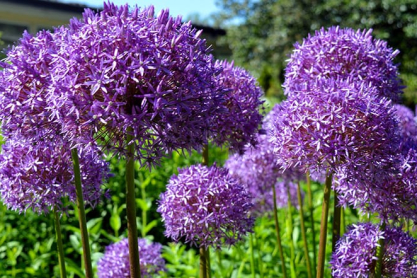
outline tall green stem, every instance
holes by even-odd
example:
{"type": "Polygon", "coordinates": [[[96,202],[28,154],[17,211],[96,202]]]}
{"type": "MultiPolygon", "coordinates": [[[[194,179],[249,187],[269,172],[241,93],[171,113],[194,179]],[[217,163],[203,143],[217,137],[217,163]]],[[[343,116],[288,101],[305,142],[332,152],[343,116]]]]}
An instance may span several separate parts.
{"type": "Polygon", "coordinates": [[[307,192],[308,206],[310,219],[311,227],[312,240],[313,248],[313,271],[317,271],[317,260],[316,241],[316,237],[314,221],[314,210],[312,198],[311,183],[310,174],[308,173],[306,174],[307,188],[307,192]]]}
{"type": "Polygon", "coordinates": [[[324,278],[324,270],[326,250],[327,229],[327,225],[329,208],[330,194],[331,190],[332,178],[332,172],[326,178],[324,191],[322,208],[321,223],[320,231],[319,248],[318,258],[317,273],[317,278],[324,278]]]}
{"type": "Polygon", "coordinates": [[[338,198],[337,193],[338,192],[334,191],[334,214],[333,218],[332,235],[332,251],[336,250],[335,249],[336,244],[340,237],[341,221],[341,207],[339,206],[339,202],[338,198]]]}
{"type": "Polygon", "coordinates": [[[81,178],[80,167],[78,153],[76,148],[71,150],[72,157],[74,173],[74,177],[76,189],[76,197],[77,195],[76,203],[78,210],[78,215],[80,228],[82,245],[83,251],[83,259],[84,261],[86,278],[93,278],[93,274],[91,260],[88,232],[86,222],[86,218],[84,206],[83,191],[82,193],[81,178]]]}
{"type": "Polygon", "coordinates": [[[289,233],[290,255],[290,260],[291,276],[292,278],[296,278],[295,256],[295,249],[293,237],[293,217],[292,213],[293,211],[291,202],[291,198],[289,188],[287,185],[287,193],[288,199],[287,203],[288,209],[288,227],[289,233]]]}
{"type": "MultiPolygon", "coordinates": [[[[200,278],[201,276],[201,269],[202,265],[204,265],[206,269],[206,276],[209,278],[211,277],[210,258],[210,250],[208,246],[205,250],[204,248],[204,255],[202,258],[201,254],[202,250],[201,249],[203,247],[200,247],[200,278]],[[202,261],[203,259],[207,261],[203,262],[202,261]]],[[[209,163],[208,158],[208,145],[204,145],[203,150],[202,156],[202,160],[201,164],[207,166],[208,166],[209,163]]]]}
{"type": "Polygon", "coordinates": [[[312,273],[310,260],[308,248],[308,244],[306,234],[304,219],[303,204],[301,196],[301,191],[300,184],[298,181],[297,186],[297,197],[299,206],[300,218],[301,230],[303,241],[307,270],[308,278],[313,278],[312,273]]]}
{"type": "Polygon", "coordinates": [[[251,272],[252,278],[256,278],[255,271],[255,262],[254,251],[253,236],[251,232],[250,235],[250,243],[251,259],[251,272]]]}
{"type": "Polygon", "coordinates": [[[126,206],[127,218],[129,251],[130,273],[130,278],[137,278],[141,277],[140,272],[140,262],[138,246],[138,238],[136,218],[136,200],[135,196],[134,173],[134,143],[132,133],[132,128],[128,126],[126,137],[127,148],[126,163],[126,206]]]}
{"type": "Polygon", "coordinates": [[[200,247],[199,252],[200,250],[200,278],[208,278],[208,273],[207,268],[208,270],[207,261],[207,249],[204,247],[200,247]]]}
{"type": "MultiPolygon", "coordinates": [[[[382,265],[384,252],[385,244],[385,240],[384,238],[380,238],[378,242],[379,246],[377,248],[376,253],[377,261],[375,267],[375,278],[381,278],[382,276],[382,265]]],[[[384,221],[383,223],[380,227],[380,231],[381,231],[385,232],[386,224],[384,221]]]]}
{"type": "Polygon", "coordinates": [[[280,228],[277,214],[277,210],[276,193],[275,185],[274,184],[272,185],[273,195],[274,210],[273,212],[275,224],[276,235],[277,239],[278,249],[282,266],[282,270],[283,276],[285,278],[287,278],[286,271],[285,261],[284,257],[283,252],[281,241],[280,232],[280,228]]]}
{"type": "Polygon", "coordinates": [[[60,220],[59,214],[57,211],[56,207],[54,207],[54,217],[55,223],[56,239],[58,254],[58,259],[60,271],[60,277],[62,278],[66,278],[66,270],[64,256],[63,246],[61,233],[60,220]]]}

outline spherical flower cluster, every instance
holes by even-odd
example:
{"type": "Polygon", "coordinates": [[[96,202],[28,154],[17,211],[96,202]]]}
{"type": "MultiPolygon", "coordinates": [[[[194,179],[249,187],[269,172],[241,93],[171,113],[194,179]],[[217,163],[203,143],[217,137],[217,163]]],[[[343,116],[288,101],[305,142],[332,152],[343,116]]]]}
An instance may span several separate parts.
{"type": "MultiPolygon", "coordinates": [[[[3,202],[10,208],[22,212],[30,208],[39,213],[47,213],[55,208],[59,211],[66,210],[62,205],[62,198],[67,197],[70,201],[75,202],[76,198],[72,159],[70,150],[64,147],[63,142],[57,142],[45,143],[38,145],[32,145],[22,139],[18,140],[13,139],[8,141],[3,145],[0,157],[0,191],[3,202]]],[[[80,168],[82,180],[83,195],[85,202],[93,206],[100,200],[102,190],[101,186],[104,180],[109,177],[109,170],[108,163],[102,160],[98,154],[97,149],[90,148],[90,149],[85,148],[83,152],[79,154],[80,168]]]]}
{"type": "Polygon", "coordinates": [[[376,260],[376,251],[379,239],[385,238],[385,244],[382,262],[382,277],[386,278],[391,277],[399,278],[412,277],[417,277],[417,240],[399,228],[391,227],[387,227],[384,232],[380,231],[378,226],[368,223],[360,223],[349,226],[347,231],[337,243],[330,262],[332,270],[332,276],[336,278],[358,278],[373,277],[376,260]]]}
{"type": "MultiPolygon", "coordinates": [[[[121,278],[130,277],[129,249],[128,244],[128,240],[127,238],[115,243],[107,246],[103,257],[99,261],[97,265],[98,273],[98,278],[121,278]]],[[[140,254],[140,263],[141,277],[149,278],[154,277],[160,272],[165,270],[165,262],[161,255],[161,251],[162,245],[158,243],[149,243],[144,239],[138,239],[138,243],[140,254]]]]}
{"type": "Polygon", "coordinates": [[[345,79],[350,78],[353,82],[360,81],[366,81],[379,89],[378,95],[389,98],[395,101],[399,101],[403,88],[400,83],[397,66],[393,60],[399,52],[388,47],[385,41],[374,39],[371,34],[373,30],[355,30],[348,28],[342,29],[338,27],[331,27],[327,30],[323,29],[315,32],[314,36],[309,35],[301,44],[297,43],[286,68],[284,87],[286,95],[290,96],[297,93],[297,86],[310,83],[312,80],[321,79],[345,79]]]}
{"type": "Polygon", "coordinates": [[[295,182],[303,179],[305,175],[299,171],[292,169],[287,169],[283,172],[282,168],[277,162],[267,135],[257,135],[256,146],[246,146],[245,151],[242,155],[236,154],[232,155],[226,160],[225,165],[231,175],[238,180],[244,185],[252,196],[254,205],[253,210],[257,216],[273,210],[273,195],[272,186],[275,186],[276,192],[277,207],[286,207],[288,202],[288,189],[290,193],[290,201],[295,207],[298,203],[297,198],[297,187],[295,182]]]}
{"type": "Polygon", "coordinates": [[[263,93],[255,78],[242,68],[234,67],[234,64],[226,61],[216,61],[215,67],[222,71],[216,78],[217,87],[226,88],[229,90],[225,95],[222,105],[226,111],[220,114],[215,114],[211,123],[212,138],[214,143],[221,146],[226,143],[231,151],[237,151],[242,153],[246,144],[249,143],[253,145],[256,144],[256,135],[262,120],[262,116],[259,112],[263,102],[261,99],[263,93]]]}
{"type": "Polygon", "coordinates": [[[223,110],[219,106],[227,89],[219,88],[215,79],[222,69],[215,66],[204,39],[199,38],[200,33],[188,23],[183,24],[180,17],[172,18],[166,9],[162,11],[155,18],[153,6],[142,10],[136,7],[130,10],[128,5],[118,7],[108,2],[100,13],[86,9],[81,20],[73,19],[68,26],[59,27],[52,33],[44,31],[33,37],[27,33],[17,46],[11,49],[5,62],[0,65],[5,68],[0,80],[2,84],[0,118],[6,134],[11,130],[29,129],[31,123],[48,129],[35,129],[36,138],[52,133],[62,134],[72,147],[82,148],[96,139],[107,150],[124,156],[126,147],[126,134],[130,132],[135,142],[137,159],[151,166],[162,156],[175,149],[198,149],[208,141],[211,115],[223,110]]]}
{"type": "Polygon", "coordinates": [[[25,31],[18,45],[13,47],[7,54],[7,59],[3,62],[0,61],[0,67],[4,68],[0,73],[0,110],[0,119],[2,127],[2,135],[7,138],[17,137],[18,138],[23,137],[34,142],[47,141],[52,141],[61,131],[61,127],[49,118],[53,117],[57,117],[56,112],[50,109],[51,104],[47,98],[49,90],[53,90],[52,86],[53,78],[51,78],[51,73],[58,46],[54,40],[53,35],[48,31],[41,31],[34,37],[25,31]]]}
{"type": "Polygon", "coordinates": [[[176,241],[184,238],[186,243],[190,243],[201,247],[213,246],[220,249],[224,241],[225,245],[232,245],[243,238],[247,232],[251,232],[255,220],[249,215],[249,211],[252,207],[251,198],[243,186],[239,184],[237,180],[231,177],[226,169],[215,166],[208,167],[199,165],[178,170],[180,174],[172,176],[167,186],[166,192],[161,194],[157,211],[161,214],[166,229],[164,234],[176,241]]]}
{"type": "Polygon", "coordinates": [[[328,80],[317,80],[314,86],[301,86],[297,89],[301,92],[293,96],[276,108],[275,116],[272,120],[271,142],[274,146],[274,150],[279,163],[283,165],[302,167],[313,170],[319,173],[326,169],[334,170],[339,166],[346,164],[364,165],[398,146],[397,124],[391,102],[385,98],[379,97],[377,88],[366,82],[353,82],[349,80],[328,80]]]}
{"type": "Polygon", "coordinates": [[[409,143],[413,144],[417,143],[417,120],[412,110],[411,110],[407,107],[403,105],[397,104],[394,105],[394,106],[396,114],[399,124],[399,134],[403,141],[412,141],[409,143]]]}
{"type": "Polygon", "coordinates": [[[336,174],[334,189],[338,193],[338,197],[341,205],[351,205],[367,213],[378,213],[380,218],[385,221],[390,220],[398,221],[401,219],[409,219],[417,223],[417,186],[415,182],[417,179],[417,150],[411,148],[404,153],[398,152],[380,159],[376,157],[366,165],[358,167],[354,165],[340,169],[336,174]]]}

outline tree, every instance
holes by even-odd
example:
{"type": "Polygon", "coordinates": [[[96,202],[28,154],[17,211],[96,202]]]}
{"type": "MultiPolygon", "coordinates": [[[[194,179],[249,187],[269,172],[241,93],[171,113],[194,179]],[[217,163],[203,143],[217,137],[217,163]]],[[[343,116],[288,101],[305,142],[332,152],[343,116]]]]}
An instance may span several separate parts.
{"type": "Polygon", "coordinates": [[[386,40],[391,47],[401,51],[397,58],[400,65],[401,78],[408,87],[405,91],[404,100],[406,105],[413,106],[417,101],[417,3],[413,0],[376,0],[372,1],[356,0],[280,0],[219,0],[217,4],[222,8],[223,12],[216,17],[219,22],[226,22],[225,26],[227,33],[225,41],[232,48],[233,58],[237,64],[246,67],[255,74],[268,96],[283,98],[281,86],[287,57],[291,54],[294,42],[302,42],[302,38],[322,27],[329,27],[333,25],[358,29],[374,29],[373,35],[377,38],[386,40]]]}

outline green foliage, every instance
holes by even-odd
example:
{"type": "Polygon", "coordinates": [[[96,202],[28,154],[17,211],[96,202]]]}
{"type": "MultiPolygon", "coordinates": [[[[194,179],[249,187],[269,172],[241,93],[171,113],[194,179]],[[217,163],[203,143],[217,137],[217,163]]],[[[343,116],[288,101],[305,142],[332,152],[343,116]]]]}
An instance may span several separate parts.
{"type": "Polygon", "coordinates": [[[245,67],[258,77],[260,83],[268,96],[275,96],[279,99],[283,99],[281,85],[283,81],[283,71],[285,67],[285,61],[292,50],[295,42],[301,42],[304,37],[320,28],[335,25],[357,29],[372,28],[375,37],[386,40],[391,47],[402,51],[396,60],[400,65],[401,76],[408,87],[405,92],[404,99],[405,104],[411,107],[417,103],[417,86],[416,81],[417,71],[417,3],[413,0],[379,0],[373,1],[355,0],[351,1],[319,0],[310,1],[304,0],[244,0],[219,0],[218,3],[223,11],[218,17],[218,22],[228,22],[225,26],[227,33],[224,43],[228,44],[232,50],[233,58],[237,64],[245,67]]]}

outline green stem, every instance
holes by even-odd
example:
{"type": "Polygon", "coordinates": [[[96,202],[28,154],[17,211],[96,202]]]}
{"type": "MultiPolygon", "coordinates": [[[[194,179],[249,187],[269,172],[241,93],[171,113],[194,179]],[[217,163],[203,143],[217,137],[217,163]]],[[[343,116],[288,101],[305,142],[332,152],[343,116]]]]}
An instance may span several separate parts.
{"type": "Polygon", "coordinates": [[[330,196],[332,180],[332,172],[326,178],[324,191],[323,198],[322,210],[321,221],[320,233],[319,246],[318,259],[317,274],[317,278],[324,278],[324,269],[326,253],[327,226],[329,207],[330,196]]]}
{"type": "Polygon", "coordinates": [[[290,259],[291,277],[294,278],[296,277],[295,260],[295,250],[293,236],[293,220],[292,209],[291,198],[289,188],[287,185],[287,193],[288,199],[287,203],[288,207],[288,227],[289,233],[290,255],[291,261],[290,259]]]}
{"type": "Polygon", "coordinates": [[[204,247],[200,247],[199,251],[200,253],[200,278],[208,278],[207,272],[208,274],[207,268],[208,270],[207,259],[207,249],[204,247]]]}
{"type": "Polygon", "coordinates": [[[336,250],[335,249],[336,244],[340,237],[341,221],[341,207],[339,206],[339,202],[337,193],[338,192],[334,191],[334,214],[333,218],[332,235],[332,251],[336,250]]]}
{"type": "Polygon", "coordinates": [[[207,254],[206,258],[207,260],[207,277],[210,278],[211,278],[211,266],[210,253],[210,249],[211,248],[207,247],[207,252],[206,250],[207,254]]]}
{"type": "Polygon", "coordinates": [[[136,201],[135,196],[134,173],[134,151],[135,151],[133,138],[132,133],[132,128],[128,127],[126,135],[127,150],[126,161],[126,205],[128,233],[129,252],[130,274],[130,278],[137,278],[141,277],[140,272],[140,262],[138,246],[138,238],[136,218],[136,201]]]}
{"type": "Polygon", "coordinates": [[[307,270],[308,278],[312,278],[312,272],[309,254],[308,248],[308,244],[306,234],[304,219],[303,204],[301,196],[301,191],[300,184],[298,181],[297,186],[297,197],[299,206],[300,218],[301,230],[303,241],[307,270]]]}
{"type": "Polygon", "coordinates": [[[341,220],[340,233],[342,236],[345,232],[345,226],[346,228],[345,220],[346,222],[345,217],[345,211],[342,207],[341,209],[341,220]]]}
{"type": "Polygon", "coordinates": [[[255,262],[254,251],[253,236],[251,232],[250,235],[250,243],[251,259],[251,270],[252,278],[256,278],[255,271],[255,262]]]}
{"type": "MultiPolygon", "coordinates": [[[[147,220],[147,211],[146,209],[142,209],[142,228],[141,232],[142,238],[145,238],[146,235],[145,230],[146,232],[147,220]]],[[[141,196],[144,203],[146,204],[146,200],[147,196],[145,187],[143,185],[143,178],[142,178],[141,183],[141,196]]],[[[142,177],[142,174],[141,176],[142,177]]]]}
{"type": "Polygon", "coordinates": [[[313,247],[313,271],[315,272],[317,269],[317,262],[316,237],[314,221],[314,210],[312,198],[311,183],[311,181],[309,173],[306,174],[307,186],[307,196],[309,213],[311,226],[312,241],[313,247]]]}
{"type": "Polygon", "coordinates": [[[283,252],[281,241],[280,232],[280,228],[277,214],[277,210],[276,193],[275,185],[273,184],[272,186],[273,194],[274,212],[273,210],[274,217],[276,234],[278,247],[280,257],[282,268],[283,277],[286,278],[287,278],[286,271],[285,261],[284,257],[283,252]]]}
{"type": "MultiPolygon", "coordinates": [[[[377,261],[375,267],[375,278],[381,278],[382,276],[382,265],[384,252],[385,244],[385,240],[384,238],[380,238],[378,242],[379,246],[377,248],[376,253],[377,261]]],[[[381,231],[385,232],[386,224],[384,221],[380,227],[380,231],[381,231]]]]}
{"type": "Polygon", "coordinates": [[[93,278],[93,274],[91,260],[88,232],[86,222],[86,216],[84,206],[84,202],[81,181],[81,177],[79,160],[78,153],[76,148],[71,150],[72,157],[74,173],[74,177],[76,189],[76,203],[78,211],[78,215],[80,228],[82,245],[83,251],[83,259],[84,261],[86,278],[93,278]]]}
{"type": "Polygon", "coordinates": [[[60,219],[59,214],[57,211],[56,207],[54,207],[54,217],[55,223],[56,239],[58,254],[58,259],[60,270],[60,277],[62,278],[66,278],[66,270],[65,266],[64,253],[62,240],[60,223],[60,219]]]}

